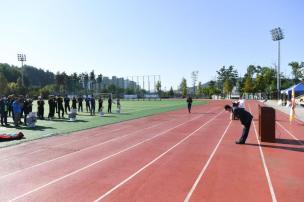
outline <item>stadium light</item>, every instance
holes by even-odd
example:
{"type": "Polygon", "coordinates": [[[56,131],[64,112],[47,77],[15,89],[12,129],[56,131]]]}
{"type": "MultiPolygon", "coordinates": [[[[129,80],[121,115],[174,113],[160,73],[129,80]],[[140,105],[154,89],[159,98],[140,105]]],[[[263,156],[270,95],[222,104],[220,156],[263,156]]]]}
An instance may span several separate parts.
{"type": "Polygon", "coordinates": [[[24,54],[17,54],[18,61],[21,61],[21,72],[22,86],[24,86],[24,81],[23,68],[23,64],[26,60],[26,55],[24,54]]]}
{"type": "Polygon", "coordinates": [[[272,38],[273,41],[278,41],[278,58],[277,75],[277,95],[279,100],[280,96],[280,40],[284,39],[284,35],[280,27],[276,28],[275,28],[271,30],[272,38]]]}

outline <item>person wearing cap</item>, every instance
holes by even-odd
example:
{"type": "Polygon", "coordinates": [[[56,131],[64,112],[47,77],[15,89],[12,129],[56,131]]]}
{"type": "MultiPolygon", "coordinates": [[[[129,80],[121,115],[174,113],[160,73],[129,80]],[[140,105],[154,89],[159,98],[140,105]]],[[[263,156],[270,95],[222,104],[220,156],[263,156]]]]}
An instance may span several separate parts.
{"type": "Polygon", "coordinates": [[[253,117],[249,112],[244,109],[240,108],[233,108],[229,105],[225,105],[224,108],[225,110],[230,112],[234,114],[234,116],[238,118],[243,126],[243,129],[242,134],[239,140],[234,143],[238,144],[245,144],[246,140],[247,139],[250,128],[250,127],[253,117]]]}

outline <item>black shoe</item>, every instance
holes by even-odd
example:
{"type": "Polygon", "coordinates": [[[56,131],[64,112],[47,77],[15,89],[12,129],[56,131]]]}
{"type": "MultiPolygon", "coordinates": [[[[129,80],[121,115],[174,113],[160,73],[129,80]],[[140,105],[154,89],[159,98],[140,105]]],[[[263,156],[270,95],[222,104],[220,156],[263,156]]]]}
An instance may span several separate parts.
{"type": "Polygon", "coordinates": [[[236,141],[235,143],[238,144],[245,144],[245,142],[236,141]]]}

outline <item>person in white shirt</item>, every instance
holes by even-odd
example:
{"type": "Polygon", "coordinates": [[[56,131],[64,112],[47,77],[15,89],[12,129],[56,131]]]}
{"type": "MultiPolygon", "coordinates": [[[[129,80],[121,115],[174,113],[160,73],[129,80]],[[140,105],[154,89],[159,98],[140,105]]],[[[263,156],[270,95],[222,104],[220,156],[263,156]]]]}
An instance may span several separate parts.
{"type": "Polygon", "coordinates": [[[238,102],[238,108],[242,108],[245,109],[245,100],[242,98],[240,98],[238,102]]]}

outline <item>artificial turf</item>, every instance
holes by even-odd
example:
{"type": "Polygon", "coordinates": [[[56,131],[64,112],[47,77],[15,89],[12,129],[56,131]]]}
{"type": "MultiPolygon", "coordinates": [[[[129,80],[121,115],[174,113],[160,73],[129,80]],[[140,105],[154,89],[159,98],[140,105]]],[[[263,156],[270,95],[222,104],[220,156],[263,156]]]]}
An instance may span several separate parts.
{"type": "MultiPolygon", "coordinates": [[[[179,99],[175,100],[147,101],[121,101],[121,106],[122,110],[121,113],[116,113],[116,107],[114,104],[112,107],[112,114],[106,114],[102,117],[99,116],[97,112],[95,116],[90,116],[90,113],[86,112],[84,102],[84,112],[78,113],[76,122],[71,122],[67,119],[67,115],[65,115],[65,119],[58,119],[58,114],[55,114],[55,119],[51,120],[38,120],[35,128],[31,128],[23,126],[17,129],[14,126],[11,118],[8,118],[10,125],[9,127],[0,127],[0,134],[7,133],[15,133],[21,131],[26,137],[20,140],[0,142],[0,148],[36,139],[60,134],[62,135],[71,133],[71,132],[83,130],[91,128],[98,127],[123,121],[129,120],[151,115],[182,108],[186,108],[186,104],[185,100],[179,99]]],[[[202,104],[206,104],[208,101],[199,100],[195,100],[193,104],[195,105],[202,104]]],[[[36,112],[37,110],[37,103],[35,100],[33,103],[33,111],[36,112]]],[[[47,117],[48,113],[48,104],[45,104],[45,112],[44,116],[47,117]]],[[[104,105],[104,111],[107,111],[107,103],[105,100],[104,105]]]]}

